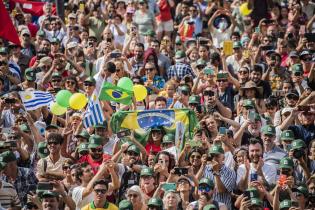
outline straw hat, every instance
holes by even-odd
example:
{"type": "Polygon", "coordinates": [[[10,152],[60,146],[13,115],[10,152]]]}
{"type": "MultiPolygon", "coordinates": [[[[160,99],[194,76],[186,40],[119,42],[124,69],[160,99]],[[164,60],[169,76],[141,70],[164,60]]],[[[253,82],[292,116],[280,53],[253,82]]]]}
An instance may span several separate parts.
{"type": "Polygon", "coordinates": [[[241,95],[239,96],[244,96],[245,90],[250,89],[255,89],[256,91],[259,95],[260,96],[264,95],[263,94],[263,90],[262,87],[257,87],[256,83],[252,81],[247,81],[249,82],[246,82],[244,86],[240,88],[239,94],[241,95]]]}

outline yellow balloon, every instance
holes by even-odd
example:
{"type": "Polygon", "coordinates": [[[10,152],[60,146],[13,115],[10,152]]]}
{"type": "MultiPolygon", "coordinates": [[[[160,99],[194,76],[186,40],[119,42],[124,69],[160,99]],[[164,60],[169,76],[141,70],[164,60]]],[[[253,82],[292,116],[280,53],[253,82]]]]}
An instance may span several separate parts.
{"type": "Polygon", "coordinates": [[[242,16],[249,16],[247,15],[251,14],[252,10],[251,11],[248,7],[248,3],[247,2],[243,3],[242,5],[240,5],[239,9],[242,16]]]}
{"type": "Polygon", "coordinates": [[[147,91],[146,87],[145,87],[142,85],[134,85],[133,88],[136,101],[141,101],[145,99],[147,95],[147,91]]]}
{"type": "Polygon", "coordinates": [[[85,107],[87,103],[87,99],[85,95],[81,93],[76,93],[72,95],[69,100],[69,105],[72,109],[77,110],[79,110],[85,107]]]}

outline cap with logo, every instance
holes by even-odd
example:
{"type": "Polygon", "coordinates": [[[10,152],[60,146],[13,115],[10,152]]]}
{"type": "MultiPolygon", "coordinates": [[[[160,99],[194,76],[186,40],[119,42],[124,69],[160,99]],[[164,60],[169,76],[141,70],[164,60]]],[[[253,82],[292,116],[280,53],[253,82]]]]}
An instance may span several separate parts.
{"type": "Polygon", "coordinates": [[[213,204],[208,204],[204,206],[203,209],[204,210],[218,210],[218,208],[213,204]]]}
{"type": "Polygon", "coordinates": [[[163,128],[159,126],[155,126],[150,129],[152,131],[162,131],[163,129],[163,128]]]}
{"type": "Polygon", "coordinates": [[[84,81],[84,83],[91,83],[95,85],[96,84],[96,80],[91,76],[87,77],[84,81]]]}
{"type": "Polygon", "coordinates": [[[180,59],[185,57],[186,55],[184,51],[180,50],[179,50],[177,51],[176,51],[175,55],[175,59],[180,59]]]}
{"type": "Polygon", "coordinates": [[[280,205],[279,208],[282,209],[286,209],[291,207],[292,205],[292,204],[291,200],[286,200],[288,199],[284,200],[281,202],[280,201],[280,205]]]}
{"type": "Polygon", "coordinates": [[[241,48],[242,47],[241,42],[237,41],[233,42],[233,49],[237,48],[241,48]]]}
{"type": "Polygon", "coordinates": [[[258,198],[259,197],[259,193],[257,189],[258,188],[253,187],[249,187],[249,188],[245,190],[245,191],[249,193],[250,198],[258,198]]]}
{"type": "Polygon", "coordinates": [[[162,144],[165,143],[175,143],[175,135],[171,133],[167,133],[169,134],[164,135],[162,142],[162,144]]]}
{"type": "Polygon", "coordinates": [[[294,163],[292,159],[288,157],[285,157],[281,159],[280,162],[279,168],[281,169],[284,168],[289,169],[293,169],[294,165],[294,163]]]}
{"type": "Polygon", "coordinates": [[[34,69],[32,68],[27,68],[25,71],[25,77],[28,81],[32,81],[36,79],[36,75],[34,69]]]}
{"type": "Polygon", "coordinates": [[[48,190],[44,191],[41,195],[41,198],[56,197],[60,196],[59,195],[58,193],[53,191],[48,190]]]}
{"type": "Polygon", "coordinates": [[[270,135],[274,136],[276,133],[275,127],[270,125],[266,125],[262,127],[261,130],[262,134],[266,135],[270,135]]]}
{"type": "Polygon", "coordinates": [[[206,66],[206,61],[202,59],[198,59],[196,63],[196,67],[201,66],[206,66]]]}
{"type": "Polygon", "coordinates": [[[47,148],[47,143],[45,142],[39,142],[38,144],[38,148],[37,152],[38,150],[38,156],[39,154],[40,158],[44,158],[48,156],[49,154],[49,150],[47,148]]]}
{"type": "Polygon", "coordinates": [[[256,197],[254,198],[252,198],[250,199],[252,207],[253,206],[262,206],[263,204],[262,200],[256,197]]]}
{"type": "Polygon", "coordinates": [[[199,181],[199,185],[204,184],[212,188],[214,187],[214,185],[213,181],[208,178],[203,178],[199,181]]]}
{"type": "Polygon", "coordinates": [[[243,101],[243,107],[252,109],[255,108],[255,105],[253,101],[254,100],[248,99],[244,100],[243,101]]]}
{"type": "Polygon", "coordinates": [[[292,189],[293,192],[297,192],[302,194],[305,196],[303,197],[308,197],[309,196],[309,192],[307,186],[306,186],[303,184],[301,184],[301,185],[297,187],[292,189]]]}
{"type": "Polygon", "coordinates": [[[227,79],[228,77],[228,73],[222,72],[218,72],[217,77],[217,79],[227,79]]]}
{"type": "Polygon", "coordinates": [[[140,154],[140,150],[136,145],[132,144],[128,147],[127,151],[131,151],[134,152],[138,154],[140,154]]]}
{"type": "Polygon", "coordinates": [[[304,141],[300,139],[297,139],[293,141],[291,145],[292,146],[292,150],[302,149],[306,148],[306,145],[304,141]]]}
{"type": "Polygon", "coordinates": [[[60,43],[60,40],[57,38],[55,37],[51,39],[51,43],[60,43]]]}
{"type": "Polygon", "coordinates": [[[303,73],[304,72],[302,64],[294,64],[291,68],[292,72],[302,72],[303,73]]]}
{"type": "Polygon", "coordinates": [[[52,78],[62,78],[61,74],[59,72],[55,72],[52,74],[52,78]]]}
{"type": "Polygon", "coordinates": [[[200,103],[201,99],[200,96],[196,95],[193,95],[189,97],[189,99],[188,103],[191,104],[200,104],[201,102],[200,103]]]}
{"type": "Polygon", "coordinates": [[[17,160],[15,154],[11,151],[6,151],[0,154],[0,162],[4,163],[5,164],[12,162],[17,160]]]}
{"type": "Polygon", "coordinates": [[[106,121],[103,122],[103,123],[95,125],[94,128],[103,128],[107,129],[108,127],[108,125],[106,121]]]}
{"type": "Polygon", "coordinates": [[[36,36],[43,37],[45,37],[46,36],[45,31],[41,30],[38,30],[36,34],[36,36]]]}
{"type": "Polygon", "coordinates": [[[141,176],[153,176],[154,174],[154,172],[152,168],[146,167],[142,169],[140,175],[141,176]]]}
{"type": "Polygon", "coordinates": [[[128,200],[123,200],[119,202],[119,210],[133,210],[133,206],[131,202],[128,200]]]}
{"type": "Polygon", "coordinates": [[[80,137],[88,140],[90,137],[89,133],[85,130],[82,130],[80,133],[75,136],[76,137],[80,137]]]}
{"type": "Polygon", "coordinates": [[[224,152],[223,148],[219,145],[214,145],[210,148],[209,153],[210,154],[224,154],[224,152]]]}
{"type": "Polygon", "coordinates": [[[102,146],[102,137],[98,135],[91,135],[89,139],[89,143],[88,147],[89,149],[92,148],[98,148],[96,147],[102,146]]]}
{"type": "Polygon", "coordinates": [[[154,37],[155,36],[155,32],[152,30],[151,29],[147,30],[144,34],[146,36],[154,37]]]}
{"type": "Polygon", "coordinates": [[[152,198],[149,200],[147,205],[150,207],[150,206],[159,207],[163,207],[163,203],[161,199],[159,198],[154,198],[156,197],[152,198]]]}
{"type": "Polygon", "coordinates": [[[292,141],[296,138],[294,138],[294,134],[292,130],[286,130],[282,131],[280,138],[282,140],[287,140],[292,141]]]}
{"type": "Polygon", "coordinates": [[[81,143],[78,147],[78,152],[80,153],[84,151],[88,151],[89,147],[89,143],[81,143]]]}

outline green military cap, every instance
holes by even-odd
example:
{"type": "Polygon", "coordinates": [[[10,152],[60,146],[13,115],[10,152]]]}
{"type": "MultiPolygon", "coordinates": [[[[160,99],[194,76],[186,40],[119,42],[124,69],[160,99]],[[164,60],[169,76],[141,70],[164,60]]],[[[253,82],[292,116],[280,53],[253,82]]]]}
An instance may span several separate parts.
{"type": "Polygon", "coordinates": [[[219,145],[214,145],[210,148],[209,153],[210,154],[224,154],[224,152],[223,148],[219,145]]]}
{"type": "Polygon", "coordinates": [[[41,194],[41,198],[53,197],[57,197],[56,198],[60,195],[58,193],[53,191],[47,190],[45,191],[41,194]]]}
{"type": "Polygon", "coordinates": [[[242,46],[240,42],[239,41],[235,41],[234,43],[233,41],[233,49],[236,48],[242,48],[242,46]]]}
{"type": "Polygon", "coordinates": [[[84,151],[88,151],[89,147],[89,143],[81,143],[78,147],[78,152],[80,153],[84,151]]]}
{"type": "Polygon", "coordinates": [[[181,37],[176,37],[175,42],[175,44],[179,44],[177,45],[182,44],[182,42],[180,38],[181,37]]]}
{"type": "Polygon", "coordinates": [[[142,169],[140,175],[141,176],[153,176],[154,174],[153,169],[148,167],[146,167],[142,169]]]}
{"type": "Polygon", "coordinates": [[[282,132],[280,138],[282,140],[288,140],[293,141],[295,139],[294,134],[292,130],[285,130],[283,131],[282,132]]]}
{"type": "Polygon", "coordinates": [[[27,68],[25,71],[25,78],[30,81],[34,81],[36,78],[36,74],[33,68],[27,68]]]}
{"type": "Polygon", "coordinates": [[[213,204],[208,204],[202,208],[204,209],[202,210],[218,210],[218,208],[213,204]]]}
{"type": "Polygon", "coordinates": [[[252,187],[249,188],[244,191],[247,191],[249,193],[250,197],[251,198],[255,198],[259,197],[259,193],[257,189],[258,188],[252,187]]]}
{"type": "Polygon", "coordinates": [[[103,123],[95,125],[94,128],[103,128],[107,129],[108,127],[108,125],[106,121],[103,122],[103,123]]]}
{"type": "Polygon", "coordinates": [[[154,31],[150,29],[148,30],[143,34],[146,36],[154,37],[156,35],[154,31]]]}
{"type": "Polygon", "coordinates": [[[244,100],[243,101],[243,107],[250,108],[252,109],[255,108],[255,105],[253,101],[254,100],[248,99],[244,100]]]}
{"type": "Polygon", "coordinates": [[[262,206],[263,204],[262,200],[256,197],[254,198],[249,199],[251,200],[251,205],[254,206],[262,206]]]}
{"type": "Polygon", "coordinates": [[[206,61],[202,59],[198,59],[196,63],[197,68],[199,66],[206,66],[206,61]]]}
{"type": "Polygon", "coordinates": [[[42,30],[38,30],[36,34],[36,35],[41,37],[45,37],[45,32],[42,30]]]}
{"type": "Polygon", "coordinates": [[[152,198],[148,201],[148,205],[149,207],[152,206],[157,207],[161,207],[159,208],[163,207],[163,203],[161,199],[159,198],[154,198],[156,197],[152,198]]]}
{"type": "Polygon", "coordinates": [[[0,171],[4,170],[4,169],[6,165],[5,163],[1,162],[0,163],[0,171]]]}
{"type": "Polygon", "coordinates": [[[0,141],[0,149],[4,149],[8,148],[8,145],[6,145],[5,141],[0,141]]]}
{"type": "Polygon", "coordinates": [[[175,143],[175,135],[171,133],[167,133],[169,134],[164,135],[162,142],[163,143],[175,143]]]}
{"type": "Polygon", "coordinates": [[[180,59],[185,57],[186,55],[184,51],[180,50],[179,50],[177,51],[176,51],[175,55],[175,59],[180,59]]]}
{"type": "Polygon", "coordinates": [[[47,148],[47,143],[45,142],[39,142],[38,144],[38,148],[37,152],[38,150],[38,156],[39,154],[40,158],[44,158],[48,156],[49,154],[49,150],[47,148]]]}
{"type": "Polygon", "coordinates": [[[11,151],[6,151],[0,154],[0,162],[4,163],[5,164],[15,161],[16,161],[16,157],[14,153],[11,151]]]}
{"type": "Polygon", "coordinates": [[[185,91],[189,92],[190,90],[190,88],[186,85],[181,86],[179,87],[181,91],[185,91]]]}
{"type": "Polygon", "coordinates": [[[91,135],[89,139],[89,143],[88,147],[89,149],[92,148],[98,148],[96,147],[102,146],[102,137],[98,135],[91,135]]]}
{"type": "Polygon", "coordinates": [[[160,126],[155,126],[150,129],[152,131],[161,131],[164,129],[160,126]]]}
{"type": "Polygon", "coordinates": [[[298,149],[306,148],[306,145],[304,141],[300,139],[297,139],[293,141],[291,145],[292,145],[292,148],[293,150],[298,149]]]}
{"type": "Polygon", "coordinates": [[[80,137],[85,139],[89,139],[90,135],[89,134],[86,130],[82,130],[80,133],[75,136],[76,137],[80,137]]]}
{"type": "Polygon", "coordinates": [[[132,144],[128,147],[127,151],[132,151],[138,154],[140,154],[140,150],[136,145],[132,144]]]}
{"type": "Polygon", "coordinates": [[[29,126],[26,124],[22,124],[18,127],[20,127],[21,131],[25,132],[29,132],[30,130],[29,126]]]}
{"type": "Polygon", "coordinates": [[[61,74],[59,72],[55,72],[52,74],[52,78],[62,78],[61,74]]]}
{"type": "Polygon", "coordinates": [[[196,95],[193,95],[189,97],[189,104],[200,104],[200,100],[201,100],[200,96],[196,95]]]}
{"type": "Polygon", "coordinates": [[[214,187],[214,185],[213,181],[208,178],[203,178],[199,181],[199,185],[204,184],[212,188],[214,187]]]}
{"type": "Polygon", "coordinates": [[[305,196],[303,197],[308,197],[309,196],[309,192],[307,186],[306,186],[303,184],[297,187],[298,188],[293,188],[292,190],[293,192],[297,192],[302,194],[305,196]]]}
{"type": "Polygon", "coordinates": [[[292,67],[292,72],[302,72],[303,73],[304,72],[302,64],[294,64],[292,67]]]}
{"type": "Polygon", "coordinates": [[[292,204],[291,200],[285,199],[287,200],[282,200],[284,201],[280,202],[280,207],[279,205],[280,209],[290,208],[292,205],[292,204]]]}
{"type": "Polygon", "coordinates": [[[52,37],[51,43],[60,43],[60,40],[59,39],[54,37],[53,39],[52,37]]]}
{"type": "Polygon", "coordinates": [[[228,73],[222,72],[218,72],[217,77],[217,79],[227,79],[228,77],[228,73]]]}
{"type": "Polygon", "coordinates": [[[121,202],[120,200],[119,206],[119,210],[133,210],[133,206],[131,202],[128,200],[122,200],[121,202]]]}
{"type": "Polygon", "coordinates": [[[96,80],[91,76],[87,77],[84,81],[84,83],[91,83],[95,85],[96,84],[96,80]]]}
{"type": "Polygon", "coordinates": [[[51,124],[46,126],[46,130],[51,129],[59,129],[59,127],[58,126],[54,124],[51,124]]]}
{"type": "Polygon", "coordinates": [[[292,159],[288,157],[285,157],[280,160],[280,164],[279,168],[281,169],[284,168],[289,169],[293,169],[294,165],[294,163],[292,159]]]}
{"type": "Polygon", "coordinates": [[[0,54],[8,54],[8,49],[5,47],[0,47],[0,54]]]}
{"type": "Polygon", "coordinates": [[[274,136],[276,133],[275,127],[271,125],[266,125],[262,127],[261,130],[262,134],[269,135],[270,135],[274,136]]]}

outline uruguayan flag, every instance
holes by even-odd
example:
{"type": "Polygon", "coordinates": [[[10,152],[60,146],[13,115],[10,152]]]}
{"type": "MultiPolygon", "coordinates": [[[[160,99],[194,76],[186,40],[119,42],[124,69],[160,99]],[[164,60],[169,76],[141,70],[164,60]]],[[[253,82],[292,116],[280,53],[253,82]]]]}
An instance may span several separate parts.
{"type": "Polygon", "coordinates": [[[20,91],[19,94],[26,110],[35,110],[39,108],[44,106],[48,106],[50,103],[54,101],[54,97],[51,93],[42,91],[20,91]]]}
{"type": "Polygon", "coordinates": [[[86,128],[99,124],[103,123],[104,119],[104,117],[101,105],[99,100],[96,94],[94,93],[93,93],[89,100],[89,102],[86,111],[83,116],[83,124],[85,128],[86,128]]]}

